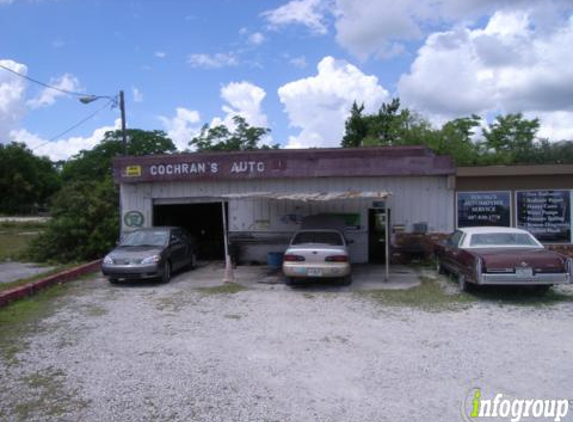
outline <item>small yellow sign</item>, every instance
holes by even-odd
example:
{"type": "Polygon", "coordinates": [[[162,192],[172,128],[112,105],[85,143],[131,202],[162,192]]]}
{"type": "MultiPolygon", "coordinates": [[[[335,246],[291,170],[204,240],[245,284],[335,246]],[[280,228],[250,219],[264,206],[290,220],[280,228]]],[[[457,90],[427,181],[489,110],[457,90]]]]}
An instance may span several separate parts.
{"type": "Polygon", "coordinates": [[[137,165],[132,165],[134,166],[127,166],[125,169],[125,176],[130,177],[137,177],[141,176],[141,166],[137,165]]]}

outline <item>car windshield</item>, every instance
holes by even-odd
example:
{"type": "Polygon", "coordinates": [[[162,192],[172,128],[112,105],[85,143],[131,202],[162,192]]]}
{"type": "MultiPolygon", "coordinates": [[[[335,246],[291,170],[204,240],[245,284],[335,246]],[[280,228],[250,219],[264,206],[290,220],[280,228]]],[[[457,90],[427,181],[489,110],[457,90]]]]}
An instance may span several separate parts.
{"type": "Polygon", "coordinates": [[[470,241],[470,246],[516,246],[514,247],[540,246],[531,235],[523,233],[482,233],[478,234],[472,234],[470,241]]]}
{"type": "Polygon", "coordinates": [[[334,245],[338,246],[343,245],[343,240],[340,234],[336,232],[306,231],[308,232],[298,232],[293,239],[292,244],[297,245],[309,243],[320,244],[334,245]]]}
{"type": "Polygon", "coordinates": [[[168,231],[160,231],[146,230],[144,231],[136,231],[129,234],[126,237],[120,244],[122,246],[164,246],[167,244],[168,236],[168,231]]]}

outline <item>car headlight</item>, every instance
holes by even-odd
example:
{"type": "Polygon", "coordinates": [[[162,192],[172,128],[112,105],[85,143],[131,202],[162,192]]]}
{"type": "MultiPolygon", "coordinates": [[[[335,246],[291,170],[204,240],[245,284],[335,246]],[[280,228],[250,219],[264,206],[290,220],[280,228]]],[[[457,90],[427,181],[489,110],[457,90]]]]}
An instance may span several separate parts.
{"type": "Polygon", "coordinates": [[[161,260],[161,256],[159,255],[154,255],[143,259],[141,262],[143,264],[147,264],[156,263],[160,261],[161,260]]]}
{"type": "Polygon", "coordinates": [[[105,264],[109,264],[107,265],[113,264],[113,259],[109,256],[111,255],[108,255],[104,257],[103,262],[105,264]]]}

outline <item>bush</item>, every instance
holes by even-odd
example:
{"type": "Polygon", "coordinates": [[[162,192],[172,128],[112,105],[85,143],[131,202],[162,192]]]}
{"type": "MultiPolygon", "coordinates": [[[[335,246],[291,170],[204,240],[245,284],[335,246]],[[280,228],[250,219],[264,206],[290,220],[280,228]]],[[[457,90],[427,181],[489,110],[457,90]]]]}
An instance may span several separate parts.
{"type": "Polygon", "coordinates": [[[52,217],[43,233],[33,241],[30,250],[30,255],[34,260],[64,262],[89,260],[99,258],[113,247],[118,237],[119,228],[118,205],[118,190],[113,184],[110,176],[101,181],[79,181],[65,184],[61,191],[54,196],[52,207],[52,217]]]}

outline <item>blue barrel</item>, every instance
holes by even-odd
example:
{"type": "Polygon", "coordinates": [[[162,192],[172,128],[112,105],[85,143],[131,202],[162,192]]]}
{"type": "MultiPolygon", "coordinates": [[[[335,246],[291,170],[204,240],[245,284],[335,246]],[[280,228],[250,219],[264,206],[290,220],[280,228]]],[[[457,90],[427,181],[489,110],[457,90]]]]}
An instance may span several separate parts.
{"type": "Polygon", "coordinates": [[[282,267],[283,257],[283,253],[281,252],[269,252],[267,256],[267,266],[270,268],[277,269],[282,267]]]}

